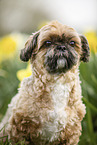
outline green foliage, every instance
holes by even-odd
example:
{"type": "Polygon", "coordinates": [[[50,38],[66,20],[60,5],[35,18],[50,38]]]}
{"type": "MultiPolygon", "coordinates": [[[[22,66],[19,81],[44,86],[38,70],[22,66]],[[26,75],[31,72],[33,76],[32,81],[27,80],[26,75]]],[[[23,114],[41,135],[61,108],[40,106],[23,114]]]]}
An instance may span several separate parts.
{"type": "Polygon", "coordinates": [[[4,71],[2,72],[4,72],[3,75],[0,75],[0,120],[1,120],[5,113],[7,108],[7,106],[10,102],[11,98],[17,93],[17,89],[19,84],[19,80],[17,79],[16,74],[19,69],[27,67],[26,66],[26,64],[21,62],[15,57],[13,60],[9,60],[3,61],[1,64],[1,68],[3,69],[0,69],[0,72],[4,71]]]}
{"type": "Polygon", "coordinates": [[[85,118],[82,123],[83,128],[82,135],[80,139],[79,145],[96,145],[97,143],[97,58],[96,54],[92,53],[91,55],[90,62],[86,64],[82,63],[80,66],[80,75],[82,83],[82,93],[84,97],[83,98],[83,102],[85,103],[86,107],[86,113],[87,111],[85,118]]]}

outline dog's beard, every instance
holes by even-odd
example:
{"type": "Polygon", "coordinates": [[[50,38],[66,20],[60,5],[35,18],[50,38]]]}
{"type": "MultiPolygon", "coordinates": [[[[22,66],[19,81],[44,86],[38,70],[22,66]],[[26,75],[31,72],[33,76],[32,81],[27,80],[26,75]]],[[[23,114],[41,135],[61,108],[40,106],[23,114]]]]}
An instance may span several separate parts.
{"type": "Polygon", "coordinates": [[[64,51],[60,50],[56,50],[56,49],[52,51],[52,49],[49,49],[46,54],[45,57],[44,65],[46,69],[49,73],[60,73],[64,72],[64,73],[71,69],[73,66],[77,64],[78,56],[77,52],[73,49],[65,50],[64,51]]]}

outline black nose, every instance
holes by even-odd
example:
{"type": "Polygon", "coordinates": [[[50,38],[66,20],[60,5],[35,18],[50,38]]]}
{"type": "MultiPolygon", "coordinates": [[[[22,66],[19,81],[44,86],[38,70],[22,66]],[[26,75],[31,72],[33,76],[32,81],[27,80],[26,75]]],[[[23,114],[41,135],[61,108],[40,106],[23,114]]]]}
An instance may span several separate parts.
{"type": "Polygon", "coordinates": [[[58,50],[59,50],[63,51],[67,49],[65,48],[67,47],[59,45],[55,48],[58,50]]]}

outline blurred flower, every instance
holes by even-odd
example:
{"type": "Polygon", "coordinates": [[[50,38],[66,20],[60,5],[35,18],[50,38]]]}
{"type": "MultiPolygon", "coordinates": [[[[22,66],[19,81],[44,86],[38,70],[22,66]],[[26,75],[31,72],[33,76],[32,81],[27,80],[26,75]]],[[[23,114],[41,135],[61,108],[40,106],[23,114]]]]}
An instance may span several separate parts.
{"type": "Polygon", "coordinates": [[[97,53],[97,39],[96,32],[92,31],[85,33],[86,39],[87,37],[89,44],[91,53],[92,52],[97,53]]]}
{"type": "Polygon", "coordinates": [[[15,53],[20,51],[17,51],[23,48],[25,43],[28,38],[28,35],[14,32],[15,33],[8,34],[10,35],[5,36],[0,39],[0,61],[2,61],[6,59],[8,59],[14,57],[15,54],[17,54],[15,53]]]}
{"type": "Polygon", "coordinates": [[[14,56],[16,49],[16,43],[14,39],[10,36],[6,36],[0,39],[0,61],[1,61],[5,59],[7,59],[14,56]]]}
{"type": "Polygon", "coordinates": [[[30,64],[29,63],[26,69],[19,70],[17,73],[17,77],[21,82],[25,77],[29,77],[32,73],[30,64]]]}

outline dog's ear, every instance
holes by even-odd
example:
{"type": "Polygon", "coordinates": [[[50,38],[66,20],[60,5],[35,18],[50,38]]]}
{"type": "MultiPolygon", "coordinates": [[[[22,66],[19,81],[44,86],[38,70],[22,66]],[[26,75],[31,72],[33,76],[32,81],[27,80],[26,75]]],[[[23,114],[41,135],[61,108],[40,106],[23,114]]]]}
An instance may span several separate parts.
{"type": "Polygon", "coordinates": [[[89,61],[90,51],[88,42],[85,36],[81,35],[79,35],[81,40],[81,55],[80,60],[84,62],[88,62],[89,61]]]}
{"type": "Polygon", "coordinates": [[[21,60],[23,61],[27,61],[31,58],[33,51],[37,44],[37,39],[39,35],[39,32],[37,32],[32,35],[30,37],[26,43],[25,44],[25,48],[21,50],[20,57],[21,60]]]}

